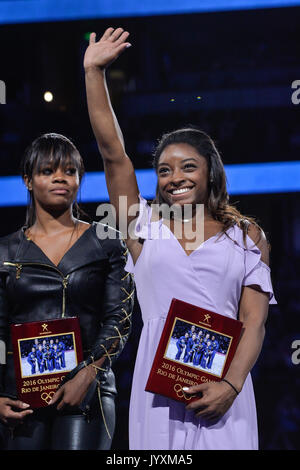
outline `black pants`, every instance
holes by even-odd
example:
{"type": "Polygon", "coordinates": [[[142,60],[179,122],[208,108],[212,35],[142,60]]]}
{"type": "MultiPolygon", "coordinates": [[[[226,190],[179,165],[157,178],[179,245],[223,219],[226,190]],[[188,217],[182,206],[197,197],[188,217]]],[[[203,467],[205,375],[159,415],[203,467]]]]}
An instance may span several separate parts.
{"type": "Polygon", "coordinates": [[[2,428],[2,434],[4,442],[3,450],[109,450],[111,445],[115,424],[115,414],[114,395],[102,395],[102,406],[105,417],[106,424],[110,434],[111,439],[108,434],[101,413],[100,408],[94,413],[89,422],[86,419],[84,415],[80,414],[66,413],[60,413],[53,409],[41,409],[36,411],[24,420],[24,424],[14,429],[13,438],[8,428],[2,428]]]}

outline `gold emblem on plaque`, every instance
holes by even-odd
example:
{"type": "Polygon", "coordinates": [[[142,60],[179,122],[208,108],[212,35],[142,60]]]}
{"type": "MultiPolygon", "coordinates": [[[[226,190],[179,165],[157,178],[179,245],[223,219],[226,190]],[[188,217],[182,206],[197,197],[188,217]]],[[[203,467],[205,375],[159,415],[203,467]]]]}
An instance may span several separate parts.
{"type": "Polygon", "coordinates": [[[178,398],[185,398],[186,400],[190,400],[192,398],[198,396],[196,395],[187,395],[182,388],[183,387],[179,384],[177,382],[174,386],[174,391],[175,391],[178,398]]]}
{"type": "Polygon", "coordinates": [[[211,326],[209,322],[209,321],[211,317],[212,316],[208,314],[204,314],[204,316],[203,320],[198,322],[199,323],[207,326],[211,326]]]}
{"type": "Polygon", "coordinates": [[[48,404],[49,404],[51,400],[55,393],[53,390],[52,392],[46,393],[48,392],[43,392],[41,395],[41,399],[47,403],[48,404]]]}

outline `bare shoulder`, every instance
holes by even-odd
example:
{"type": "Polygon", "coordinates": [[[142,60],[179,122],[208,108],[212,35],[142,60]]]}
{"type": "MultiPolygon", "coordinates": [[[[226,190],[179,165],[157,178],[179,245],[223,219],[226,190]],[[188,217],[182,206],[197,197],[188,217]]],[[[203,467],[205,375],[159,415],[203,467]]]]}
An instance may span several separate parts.
{"type": "Polygon", "coordinates": [[[269,250],[270,252],[269,244],[267,240],[266,236],[263,230],[253,224],[250,224],[248,230],[247,234],[256,245],[258,247],[261,252],[261,259],[265,264],[269,265],[269,250]]]}

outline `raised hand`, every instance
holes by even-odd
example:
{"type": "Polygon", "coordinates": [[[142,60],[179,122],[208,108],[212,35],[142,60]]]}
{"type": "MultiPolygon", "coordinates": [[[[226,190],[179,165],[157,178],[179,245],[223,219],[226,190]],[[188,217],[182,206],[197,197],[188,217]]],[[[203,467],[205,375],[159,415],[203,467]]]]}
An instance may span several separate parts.
{"type": "Polygon", "coordinates": [[[109,27],[105,32],[99,41],[96,41],[96,33],[91,33],[88,47],[84,57],[84,68],[86,69],[93,67],[98,67],[105,70],[110,64],[116,60],[123,51],[132,45],[127,40],[129,33],[121,28],[113,29],[115,28],[109,27]]]}
{"type": "MultiPolygon", "coordinates": [[[[108,28],[98,43],[93,32],[90,37],[90,44],[87,49],[84,60],[86,89],[89,116],[91,123],[104,164],[110,201],[116,210],[116,217],[119,221],[119,211],[124,209],[120,205],[120,196],[127,196],[128,208],[139,202],[139,190],[133,166],[126,152],[122,133],[111,103],[106,80],[105,70],[130,44],[127,40],[129,33],[120,28],[108,28]]],[[[136,254],[141,250],[142,244],[134,238],[126,237],[128,248],[133,256],[134,262],[137,258],[136,254]]],[[[128,225],[136,216],[129,216],[125,210],[128,225]]]]}

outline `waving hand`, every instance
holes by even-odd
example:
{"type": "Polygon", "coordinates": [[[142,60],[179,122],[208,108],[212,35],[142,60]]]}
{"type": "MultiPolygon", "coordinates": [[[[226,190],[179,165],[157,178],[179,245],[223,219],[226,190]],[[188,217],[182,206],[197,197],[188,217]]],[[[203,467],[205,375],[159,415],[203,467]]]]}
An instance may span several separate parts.
{"type": "Polygon", "coordinates": [[[99,41],[96,41],[96,34],[91,32],[89,46],[86,51],[84,59],[84,68],[86,69],[90,67],[99,67],[103,69],[107,68],[110,64],[116,60],[123,51],[132,45],[127,40],[129,33],[121,28],[113,29],[115,28],[110,27],[105,32],[99,41]]]}

